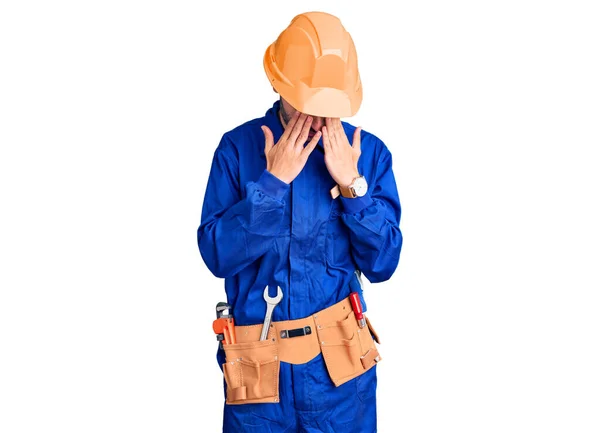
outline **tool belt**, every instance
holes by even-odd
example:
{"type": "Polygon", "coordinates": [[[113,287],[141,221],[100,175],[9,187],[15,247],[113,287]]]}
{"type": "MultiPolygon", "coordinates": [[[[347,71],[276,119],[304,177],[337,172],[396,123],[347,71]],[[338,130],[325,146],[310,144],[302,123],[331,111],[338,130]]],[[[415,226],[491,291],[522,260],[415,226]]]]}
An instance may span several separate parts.
{"type": "Polygon", "coordinates": [[[360,328],[348,297],[336,304],[305,318],[271,323],[266,340],[259,340],[263,324],[244,326],[234,326],[236,343],[223,345],[226,359],[223,369],[227,392],[226,404],[265,403],[279,403],[279,370],[281,361],[293,364],[304,364],[322,353],[329,375],[336,387],[366,372],[382,359],[375,345],[379,338],[367,317],[367,326],[360,328]]]}

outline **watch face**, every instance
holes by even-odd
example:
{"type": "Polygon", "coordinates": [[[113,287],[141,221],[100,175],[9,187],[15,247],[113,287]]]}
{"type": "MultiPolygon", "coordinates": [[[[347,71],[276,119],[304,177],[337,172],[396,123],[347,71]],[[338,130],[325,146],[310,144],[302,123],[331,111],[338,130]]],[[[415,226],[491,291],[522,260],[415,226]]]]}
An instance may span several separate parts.
{"type": "Polygon", "coordinates": [[[357,178],[353,184],[353,187],[355,192],[358,197],[362,197],[363,196],[367,193],[368,187],[367,183],[364,177],[359,177],[361,178],[357,178]]]}

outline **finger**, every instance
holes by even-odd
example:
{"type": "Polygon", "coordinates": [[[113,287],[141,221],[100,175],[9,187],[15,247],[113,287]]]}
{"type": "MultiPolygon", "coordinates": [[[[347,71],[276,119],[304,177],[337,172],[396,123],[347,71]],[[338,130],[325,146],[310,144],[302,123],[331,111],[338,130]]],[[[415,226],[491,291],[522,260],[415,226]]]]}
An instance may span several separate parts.
{"type": "Polygon", "coordinates": [[[347,138],[346,133],[342,124],[341,119],[337,118],[335,119],[334,120],[334,124],[336,128],[336,136],[338,139],[338,143],[343,143],[347,141],[347,138]]]}
{"type": "Polygon", "coordinates": [[[353,138],[353,142],[352,146],[355,150],[360,151],[361,149],[361,133],[362,127],[357,127],[354,132],[353,138]]]}
{"type": "Polygon", "coordinates": [[[261,128],[264,134],[265,138],[265,156],[269,153],[273,146],[274,140],[272,132],[267,126],[263,125],[261,128]]]}
{"type": "Polygon", "coordinates": [[[300,134],[296,142],[297,147],[298,146],[303,146],[307,139],[313,120],[312,116],[307,116],[306,120],[305,121],[300,134]]]}
{"type": "Polygon", "coordinates": [[[323,126],[322,128],[323,142],[323,146],[326,153],[328,153],[331,151],[331,147],[328,129],[327,126],[323,126]]]}
{"type": "Polygon", "coordinates": [[[343,127],[340,118],[334,118],[333,121],[333,123],[337,132],[339,133],[343,133],[343,127]]]}
{"type": "Polygon", "coordinates": [[[303,149],[302,153],[305,158],[308,158],[308,156],[315,148],[322,134],[319,130],[313,137],[306,147],[303,149]]]}
{"type": "Polygon", "coordinates": [[[303,113],[299,115],[299,116],[296,123],[293,128],[289,136],[288,141],[294,144],[298,138],[306,120],[307,114],[303,113]]]}
{"type": "Polygon", "coordinates": [[[287,140],[297,121],[300,115],[300,112],[296,111],[292,117],[289,122],[285,127],[284,133],[282,135],[281,140],[283,141],[287,140]]]}
{"type": "Polygon", "coordinates": [[[337,141],[335,135],[335,127],[334,127],[332,118],[326,118],[325,123],[326,121],[327,134],[330,147],[332,149],[335,145],[336,147],[337,141]]]}

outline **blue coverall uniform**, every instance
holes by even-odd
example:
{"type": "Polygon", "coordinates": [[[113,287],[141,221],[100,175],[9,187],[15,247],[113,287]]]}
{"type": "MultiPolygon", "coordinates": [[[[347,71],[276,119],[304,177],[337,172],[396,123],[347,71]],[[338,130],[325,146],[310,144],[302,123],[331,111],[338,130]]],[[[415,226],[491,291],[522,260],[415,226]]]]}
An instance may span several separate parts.
{"type": "MultiPolygon", "coordinates": [[[[265,140],[261,125],[270,127],[276,144],[284,131],[278,116],[280,101],[276,101],[263,117],[249,121],[224,134],[214,154],[203,205],[197,239],[202,258],[213,275],[224,279],[227,302],[232,305],[236,325],[263,324],[266,308],[262,293],[268,284],[271,296],[275,296],[277,285],[282,289],[284,299],[274,308],[273,321],[303,318],[338,302],[354,291],[358,291],[364,312],[367,306],[355,270],[359,269],[372,284],[389,279],[397,267],[403,238],[399,226],[401,210],[392,165],[392,155],[384,143],[374,135],[363,130],[361,134],[361,155],[358,162],[359,172],[366,177],[369,186],[367,194],[358,198],[331,197],[330,190],[336,184],[326,168],[321,139],[298,176],[289,185],[266,171],[265,140]]],[[[296,365],[280,362],[280,403],[224,405],[223,432],[230,433],[318,433],[370,433],[376,431],[376,367],[338,387],[331,382],[321,354],[305,364],[296,365]]],[[[342,121],[345,132],[351,144],[355,127],[342,121]]],[[[225,362],[224,351],[216,350],[219,367],[225,362]]]]}

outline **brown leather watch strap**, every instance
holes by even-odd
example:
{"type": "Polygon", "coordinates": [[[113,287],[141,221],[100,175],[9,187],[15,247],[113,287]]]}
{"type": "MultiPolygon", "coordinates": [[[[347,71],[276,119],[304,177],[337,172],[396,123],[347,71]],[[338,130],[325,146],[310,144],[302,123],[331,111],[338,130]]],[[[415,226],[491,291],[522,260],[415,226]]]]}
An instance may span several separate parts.
{"type": "Polygon", "coordinates": [[[342,185],[335,185],[330,191],[330,193],[333,199],[334,199],[341,195],[344,197],[349,198],[354,198],[354,196],[351,191],[350,188],[341,186],[342,185]]]}
{"type": "Polygon", "coordinates": [[[335,185],[330,191],[330,193],[333,199],[335,199],[341,194],[338,185],[335,185]]]}
{"type": "Polygon", "coordinates": [[[349,187],[345,187],[341,185],[338,185],[342,196],[348,198],[354,198],[355,196],[352,191],[349,187]]]}

